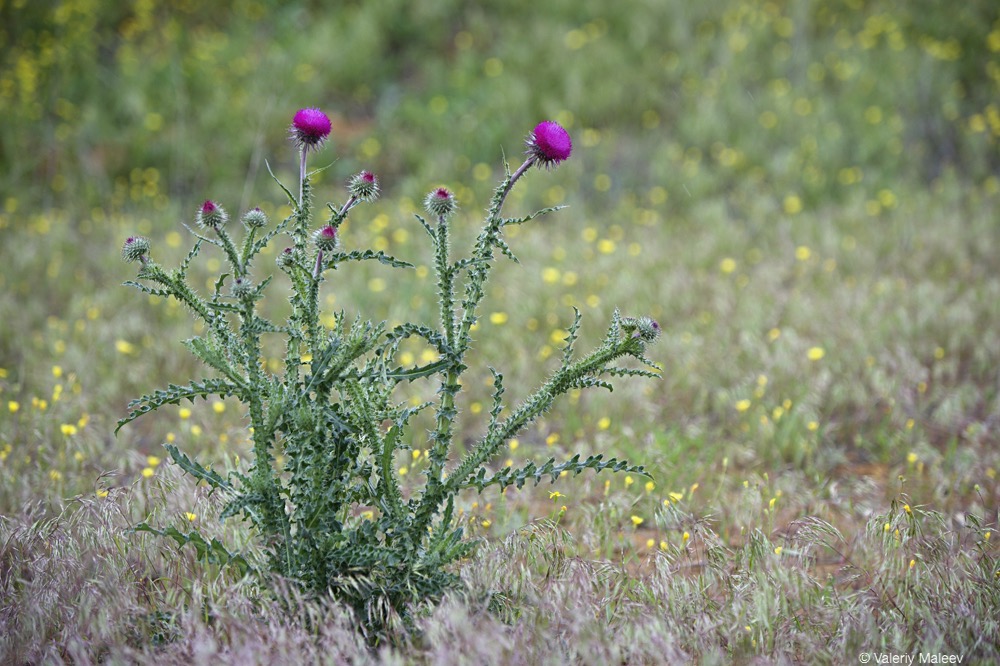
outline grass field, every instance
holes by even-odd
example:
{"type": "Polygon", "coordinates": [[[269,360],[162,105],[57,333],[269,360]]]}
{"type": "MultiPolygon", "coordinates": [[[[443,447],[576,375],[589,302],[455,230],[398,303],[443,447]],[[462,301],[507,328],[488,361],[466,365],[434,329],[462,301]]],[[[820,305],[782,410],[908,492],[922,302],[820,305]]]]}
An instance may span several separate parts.
{"type": "MultiPolygon", "coordinates": [[[[425,663],[429,664],[856,663],[864,655],[953,655],[970,664],[1000,661],[1000,434],[1000,15],[988,2],[957,8],[882,2],[637,2],[612,13],[599,2],[514,3],[502,12],[448,1],[349,4],[329,17],[312,5],[233,1],[203,10],[188,2],[1,2],[0,176],[0,657],[2,663],[425,663]],[[446,184],[460,199],[455,245],[471,242],[504,160],[519,158],[524,134],[544,117],[562,121],[575,139],[573,158],[552,173],[534,172],[507,204],[518,215],[547,204],[569,206],[507,238],[521,264],[503,263],[490,281],[473,361],[483,383],[466,385],[458,428],[473,442],[490,416],[489,364],[504,372],[508,396],[524,396],[554,368],[575,306],[583,312],[582,340],[598,342],[614,310],[657,318],[664,332],[649,356],[664,366],[662,381],[622,383],[614,393],[576,393],[508,447],[512,462],[604,452],[647,466],[653,478],[603,474],[461,499],[462,518],[482,545],[460,571],[469,589],[419,613],[418,630],[371,652],[343,608],[266,589],[206,564],[160,537],[129,531],[137,522],[198,528],[253,556],[257,548],[245,526],[217,521],[221,503],[165,459],[165,441],[226,469],[245,469],[249,448],[244,415],[231,400],[164,409],[111,435],[130,398],[202,374],[179,342],[195,332],[185,310],[119,286],[135,272],[118,258],[123,238],[142,232],[167,267],[182,259],[191,241],[183,227],[208,197],[235,211],[258,205],[280,217],[282,200],[264,165],[291,183],[297,165],[285,131],[295,109],[316,104],[335,116],[333,143],[316,160],[333,162],[316,183],[319,201],[342,199],[344,181],[362,167],[379,173],[384,197],[352,218],[341,237],[349,249],[375,247],[416,264],[410,275],[368,265],[338,271],[322,293],[325,311],[398,321],[434,318],[430,249],[412,215],[427,190],[446,184]]],[[[217,273],[221,257],[208,254],[199,281],[217,273]]],[[[415,483],[424,459],[398,460],[415,483]]],[[[416,345],[406,351],[417,361],[431,352],[416,345]]]]}

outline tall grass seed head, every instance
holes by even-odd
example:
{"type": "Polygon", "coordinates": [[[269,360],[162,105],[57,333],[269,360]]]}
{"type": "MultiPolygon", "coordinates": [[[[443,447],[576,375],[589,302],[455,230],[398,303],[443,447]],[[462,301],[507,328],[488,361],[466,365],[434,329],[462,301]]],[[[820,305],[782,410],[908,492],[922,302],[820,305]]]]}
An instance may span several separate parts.
{"type": "Polygon", "coordinates": [[[122,248],[122,256],[123,260],[130,263],[138,260],[142,260],[145,255],[149,252],[150,246],[148,239],[140,236],[130,236],[125,241],[122,248]]]}
{"type": "Polygon", "coordinates": [[[536,163],[549,169],[568,159],[572,151],[572,141],[567,131],[560,125],[553,121],[543,121],[536,126],[526,140],[526,155],[534,159],[536,163]]]}
{"type": "Polygon", "coordinates": [[[233,282],[231,288],[232,297],[242,300],[250,296],[253,290],[253,285],[251,279],[246,276],[239,276],[233,282]]]}
{"type": "Polygon", "coordinates": [[[228,221],[228,215],[224,209],[218,204],[210,200],[206,200],[202,205],[197,214],[196,221],[199,227],[210,229],[217,229],[225,225],[228,221]]]}
{"type": "Polygon", "coordinates": [[[351,196],[363,201],[373,202],[379,195],[379,186],[377,177],[370,171],[364,170],[351,178],[348,183],[348,189],[351,196]]]}
{"type": "Polygon", "coordinates": [[[424,200],[424,206],[429,214],[440,217],[447,217],[454,213],[457,208],[457,204],[454,194],[444,187],[439,187],[428,194],[424,200]]]}
{"type": "Polygon", "coordinates": [[[331,252],[336,249],[338,242],[337,232],[336,228],[331,225],[326,225],[314,233],[314,241],[316,246],[320,251],[327,252],[331,252]]]}
{"type": "Polygon", "coordinates": [[[308,150],[317,150],[323,146],[331,131],[332,125],[329,117],[318,108],[303,108],[296,112],[289,130],[291,140],[296,147],[308,150]]]}
{"type": "Polygon", "coordinates": [[[262,228],[267,225],[268,221],[267,215],[258,207],[256,207],[243,214],[242,221],[245,227],[249,230],[262,228]]]}

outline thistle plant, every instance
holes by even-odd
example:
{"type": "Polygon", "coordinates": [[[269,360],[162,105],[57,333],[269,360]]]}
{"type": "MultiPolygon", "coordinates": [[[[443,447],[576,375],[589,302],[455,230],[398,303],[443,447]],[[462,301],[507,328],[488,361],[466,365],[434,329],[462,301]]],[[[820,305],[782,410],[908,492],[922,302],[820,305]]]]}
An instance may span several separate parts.
{"type": "Polygon", "coordinates": [[[352,262],[373,260],[399,270],[413,266],[381,251],[344,249],[341,226],[356,207],[379,196],[379,180],[368,170],[349,178],[344,204],[328,204],[318,225],[306,157],[324,144],[332,128],[328,117],[316,108],[296,112],[289,134],[300,155],[298,193],[279,183],[293,212],[273,227],[259,207],[242,214],[242,240],[236,239],[223,206],[208,199],[196,212],[193,247],[177,269],[168,271],[155,262],[149,239],[133,236],[124,241],[122,259],[140,263],[137,280],[124,283],[148,294],[178,299],[203,323],[205,333],[183,344],[212,371],[208,377],[169,387],[133,400],[116,430],[149,411],[185,400],[234,397],[244,405],[253,447],[248,470],[222,475],[167,443],[169,457],[190,475],[226,496],[221,518],[238,517],[249,522],[267,557],[257,563],[196,532],[137,526],[194,546],[203,559],[265,576],[278,574],[316,596],[329,594],[353,607],[369,640],[378,641],[392,618],[406,618],[413,603],[437,600],[460,582],[455,564],[475,547],[456,517],[456,496],[464,491],[523,485],[591,469],[645,473],[642,467],[598,455],[497,469],[491,465],[508,442],[550,409],[557,397],[575,389],[612,388],[611,379],[629,376],[658,377],[659,367],[645,357],[646,347],[659,336],[659,327],[651,318],[614,315],[601,344],[581,357],[575,349],[582,317],[578,311],[568,331],[559,368],[532,393],[513,406],[505,398],[504,375],[492,367],[493,399],[486,430],[467,451],[456,447],[457,402],[484,291],[498,253],[517,261],[502,232],[557,210],[550,207],[522,217],[504,217],[503,207],[512,188],[533,167],[552,168],[570,157],[573,145],[567,131],[552,121],[541,122],[528,137],[524,162],[513,172],[504,162],[504,177],[492,196],[480,233],[467,254],[453,258],[450,234],[458,212],[454,194],[443,186],[432,190],[424,201],[427,216],[415,215],[433,246],[438,313],[436,323],[406,323],[393,327],[339,311],[332,328],[322,325],[319,294],[328,272],[352,262]],[[287,237],[275,264],[289,279],[291,313],[283,323],[267,320],[259,306],[273,279],[256,261],[265,246],[287,237]],[[211,294],[200,294],[188,281],[188,267],[206,246],[214,246],[225,258],[229,269],[218,277],[211,294]],[[397,472],[396,453],[413,447],[429,451],[425,477],[404,487],[397,472]],[[402,342],[422,338],[437,354],[435,361],[403,368],[397,360],[402,342]],[[403,382],[433,382],[436,399],[414,406],[398,397],[396,389],[403,382]],[[262,356],[263,339],[275,336],[284,344],[282,371],[269,372],[262,356]],[[432,425],[425,437],[410,419],[428,409],[432,425]]]}

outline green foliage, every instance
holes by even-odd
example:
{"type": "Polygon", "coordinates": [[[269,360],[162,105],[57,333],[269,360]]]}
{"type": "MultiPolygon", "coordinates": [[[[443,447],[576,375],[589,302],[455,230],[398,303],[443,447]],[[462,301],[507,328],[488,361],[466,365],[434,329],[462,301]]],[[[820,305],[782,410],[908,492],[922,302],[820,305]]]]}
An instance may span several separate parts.
{"type": "MultiPolygon", "coordinates": [[[[299,201],[282,185],[294,208],[275,230],[288,232],[292,246],[277,261],[291,283],[291,312],[285,324],[272,323],[257,312],[271,277],[257,287],[223,296],[226,279],[248,280],[251,263],[266,245],[253,241],[251,228],[240,252],[223,224],[212,228],[215,238],[201,234],[179,270],[168,273],[143,252],[136,252],[141,282],[126,282],[144,292],[176,298],[201,319],[208,335],[184,341],[194,356],[223,376],[157,391],[133,401],[117,429],[162,406],[212,396],[234,396],[247,407],[254,454],[247,474],[233,473],[226,479],[170,445],[166,448],[178,467],[227,497],[221,518],[238,516],[249,522],[268,553],[268,564],[255,572],[291,579],[314,597],[329,593],[353,608],[369,641],[379,642],[396,615],[408,622],[411,605],[437,600],[460,583],[453,566],[475,547],[454,515],[454,498],[462,489],[517,486],[587,470],[625,471],[645,475],[643,468],[599,455],[491,472],[488,467],[506,443],[549,410],[559,395],[591,387],[612,388],[609,378],[631,376],[658,378],[659,368],[643,354],[659,333],[658,324],[647,318],[622,318],[616,311],[603,342],[581,358],[574,358],[581,313],[569,330],[560,367],[514,410],[504,404],[502,374],[492,369],[495,391],[490,423],[480,440],[455,463],[456,406],[480,304],[496,251],[514,258],[502,235],[504,227],[520,225],[553,209],[509,220],[501,215],[504,202],[516,181],[536,163],[531,156],[513,175],[507,167],[470,256],[456,260],[450,258],[449,208],[432,224],[420,218],[434,245],[440,320],[436,328],[409,322],[387,332],[386,324],[336,314],[332,330],[322,326],[318,295],[326,274],[348,262],[375,260],[395,270],[413,266],[376,250],[336,252],[309,243],[312,213],[309,177],[303,171],[299,201]],[[436,422],[429,434],[430,463],[423,486],[403,490],[395,458],[413,439],[410,418],[433,406],[436,422]],[[230,265],[215,281],[211,297],[200,296],[187,280],[187,266],[205,244],[217,246],[230,265]],[[396,359],[401,340],[421,337],[436,348],[440,360],[404,370],[396,359]],[[399,401],[395,389],[401,382],[436,382],[438,400],[413,407],[399,401]],[[283,373],[265,371],[262,335],[276,333],[284,338],[286,352],[283,373]],[[649,370],[619,364],[630,357],[649,370]],[[464,293],[460,308],[455,294],[464,293]]],[[[251,567],[243,556],[230,553],[220,541],[170,527],[160,531],[143,522],[136,528],[194,546],[199,559],[212,564],[234,565],[242,572],[251,567]]],[[[330,224],[339,229],[357,200],[353,197],[341,209],[331,206],[330,224]]]]}

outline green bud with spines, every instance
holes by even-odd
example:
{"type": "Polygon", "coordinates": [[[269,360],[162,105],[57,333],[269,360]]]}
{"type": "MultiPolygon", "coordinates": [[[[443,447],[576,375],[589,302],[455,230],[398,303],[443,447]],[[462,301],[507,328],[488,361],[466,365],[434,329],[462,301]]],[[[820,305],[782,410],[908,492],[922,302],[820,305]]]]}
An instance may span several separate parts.
{"type": "Polygon", "coordinates": [[[146,262],[146,256],[149,252],[150,246],[148,239],[141,236],[130,236],[124,242],[121,253],[123,260],[129,263],[139,261],[146,262]]]}
{"type": "Polygon", "coordinates": [[[439,187],[428,194],[424,200],[424,206],[429,214],[439,217],[448,217],[454,213],[457,209],[457,204],[454,194],[444,187],[439,187]]]}
{"type": "Polygon", "coordinates": [[[357,174],[350,179],[348,183],[348,190],[351,197],[364,201],[370,202],[375,200],[379,194],[379,185],[377,177],[370,171],[365,170],[357,174]]]}
{"type": "Polygon", "coordinates": [[[196,220],[198,226],[207,229],[218,229],[224,226],[228,221],[228,214],[221,206],[210,200],[206,200],[202,205],[197,213],[196,220]]]}
{"type": "Polygon", "coordinates": [[[338,244],[337,229],[331,225],[326,225],[314,233],[314,241],[317,248],[323,252],[333,252],[336,248],[338,244]]]}
{"type": "Polygon", "coordinates": [[[231,293],[233,297],[242,300],[248,298],[253,292],[253,285],[251,279],[246,276],[239,276],[233,282],[231,288],[231,293]]]}
{"type": "Polygon", "coordinates": [[[247,229],[250,230],[262,228],[268,224],[268,220],[267,216],[259,207],[255,207],[244,214],[242,218],[242,222],[247,229]]]}
{"type": "Polygon", "coordinates": [[[294,264],[295,257],[293,248],[287,247],[277,256],[276,261],[277,265],[281,268],[287,268],[294,264]]]}

